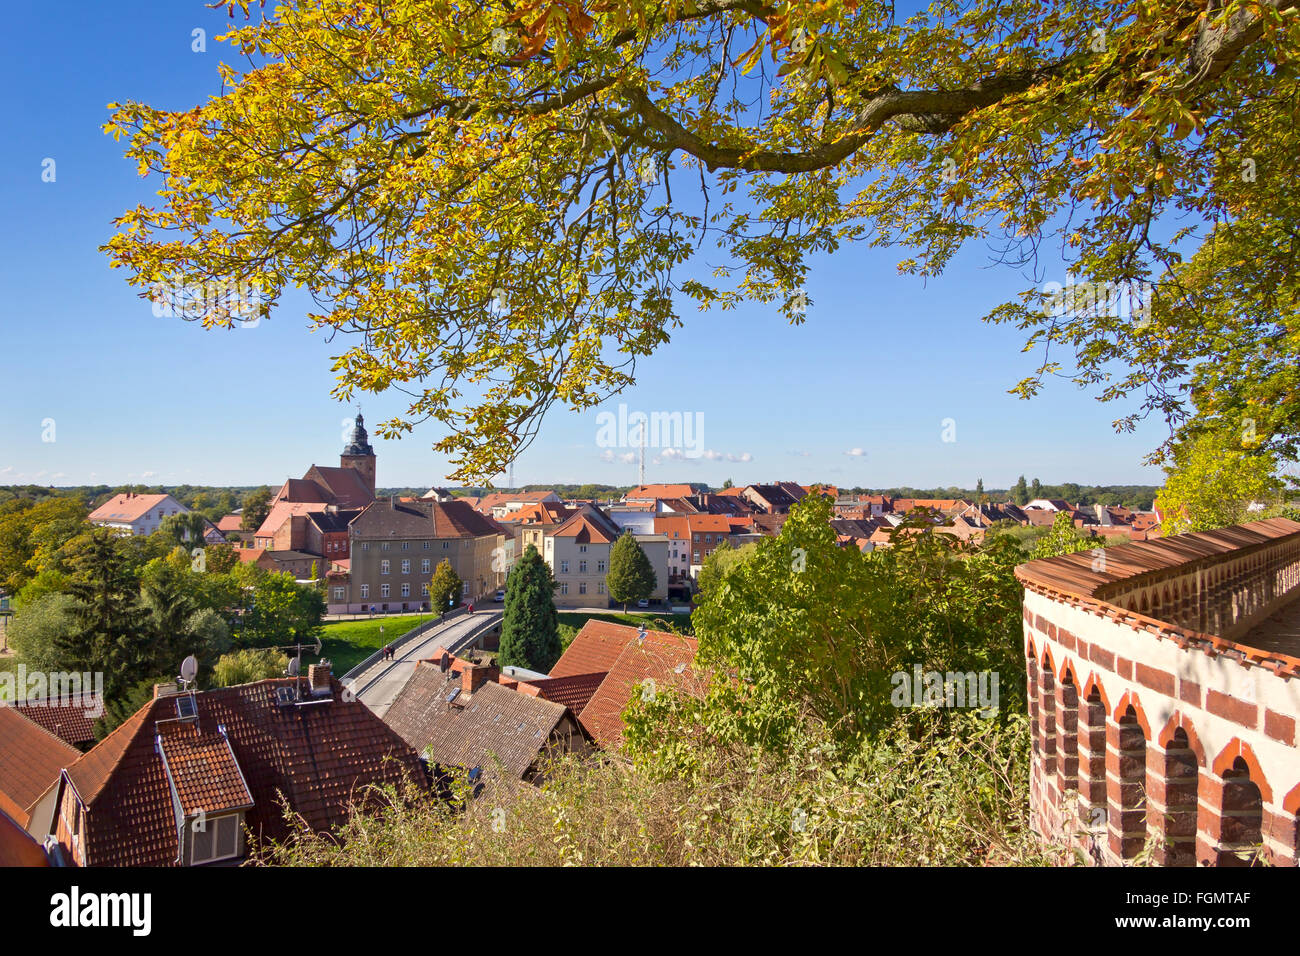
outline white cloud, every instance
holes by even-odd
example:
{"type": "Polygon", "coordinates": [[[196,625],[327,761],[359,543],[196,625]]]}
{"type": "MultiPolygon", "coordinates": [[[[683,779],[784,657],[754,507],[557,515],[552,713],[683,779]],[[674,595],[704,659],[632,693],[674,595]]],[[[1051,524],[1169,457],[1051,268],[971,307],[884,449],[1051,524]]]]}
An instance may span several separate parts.
{"type": "Polygon", "coordinates": [[[845,455],[851,457],[861,457],[866,455],[865,450],[859,447],[855,447],[844,452],[845,455]]]}

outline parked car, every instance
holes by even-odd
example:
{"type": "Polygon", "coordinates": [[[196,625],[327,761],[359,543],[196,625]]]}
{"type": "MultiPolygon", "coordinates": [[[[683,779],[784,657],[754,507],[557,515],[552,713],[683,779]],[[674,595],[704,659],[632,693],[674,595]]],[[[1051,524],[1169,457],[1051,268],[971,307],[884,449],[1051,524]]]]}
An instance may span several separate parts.
{"type": "Polygon", "coordinates": [[[494,602],[503,602],[505,599],[505,591],[502,589],[498,589],[495,593],[494,598],[494,602]]]}
{"type": "Polygon", "coordinates": [[[647,608],[651,605],[648,599],[641,599],[637,601],[637,608],[647,608]]]}

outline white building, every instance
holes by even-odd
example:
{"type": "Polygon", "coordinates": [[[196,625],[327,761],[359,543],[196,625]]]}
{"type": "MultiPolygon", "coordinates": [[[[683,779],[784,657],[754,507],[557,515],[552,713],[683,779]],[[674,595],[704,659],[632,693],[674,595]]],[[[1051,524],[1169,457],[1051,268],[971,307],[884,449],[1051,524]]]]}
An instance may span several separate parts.
{"type": "Polygon", "coordinates": [[[96,525],[127,530],[133,535],[147,535],[157,531],[163,518],[178,514],[188,514],[190,510],[168,494],[148,494],[122,493],[106,502],[89,515],[87,520],[96,525]]]}

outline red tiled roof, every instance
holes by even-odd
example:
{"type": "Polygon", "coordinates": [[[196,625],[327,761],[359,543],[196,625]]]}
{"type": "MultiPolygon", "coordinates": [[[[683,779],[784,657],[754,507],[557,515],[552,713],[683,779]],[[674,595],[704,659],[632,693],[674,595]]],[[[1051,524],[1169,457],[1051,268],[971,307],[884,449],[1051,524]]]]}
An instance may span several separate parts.
{"type": "Polygon", "coordinates": [[[274,504],[270,509],[266,517],[254,534],[255,537],[267,537],[272,536],[278,532],[283,524],[293,516],[304,515],[316,512],[323,512],[327,506],[325,502],[283,500],[274,504]]]}
{"type": "Polygon", "coordinates": [[[695,493],[693,488],[688,484],[650,484],[632,488],[623,497],[625,501],[639,499],[661,499],[689,497],[695,493]]]}
{"type": "Polygon", "coordinates": [[[124,493],[115,496],[91,513],[86,520],[91,522],[111,521],[133,522],[138,520],[150,510],[171,497],[166,494],[134,494],[124,493]]]}
{"type": "Polygon", "coordinates": [[[521,689],[530,688],[539,696],[545,699],[568,707],[575,715],[581,712],[606,676],[605,671],[586,674],[580,674],[521,682],[521,689]]]}
{"type": "Polygon", "coordinates": [[[217,529],[222,532],[237,531],[242,530],[242,514],[229,514],[220,518],[216,525],[217,529]]]}
{"type": "Polygon", "coordinates": [[[636,637],[637,628],[589,618],[549,673],[550,678],[607,672],[629,641],[636,637]]]}
{"type": "Polygon", "coordinates": [[[281,503],[313,503],[322,505],[328,503],[331,498],[330,494],[315,481],[308,479],[287,479],[272,500],[272,508],[281,503]]]}
{"type": "Polygon", "coordinates": [[[86,706],[82,704],[57,704],[52,702],[44,703],[16,703],[11,705],[27,718],[74,747],[95,743],[94,721],[86,715],[86,706]]]}
{"type": "MultiPolygon", "coordinates": [[[[345,819],[352,802],[369,783],[397,784],[406,779],[425,779],[416,754],[360,701],[344,699],[341,686],[334,681],[328,703],[280,706],[274,701],[277,688],[295,686],[293,679],[278,679],[206,691],[196,695],[197,721],[169,731],[165,752],[183,755],[182,763],[193,769],[213,759],[213,735],[221,724],[227,729],[231,755],[242,775],[253,804],[244,820],[255,836],[276,840],[288,834],[277,795],[314,830],[327,830],[345,819]],[[192,738],[189,749],[171,736],[192,738]]],[[[167,773],[154,741],[161,721],[176,718],[176,695],[152,699],[97,746],[66,769],[78,798],[88,807],[84,847],[89,865],[173,865],[178,854],[177,827],[167,773]]],[[[203,801],[210,790],[221,800],[231,799],[230,768],[218,762],[210,764],[219,777],[213,785],[185,784],[188,800],[203,801]]]]}
{"type": "Polygon", "coordinates": [[[618,539],[618,529],[611,522],[607,525],[599,520],[588,510],[584,510],[567,519],[550,533],[555,537],[571,537],[579,543],[610,543],[618,539]]]}
{"type": "Polygon", "coordinates": [[[693,692],[695,675],[691,667],[696,651],[696,642],[694,638],[660,632],[648,632],[643,642],[633,637],[624,647],[599,686],[579,716],[579,721],[588,734],[605,750],[615,750],[621,745],[623,728],[622,714],[635,693],[642,692],[647,678],[654,681],[655,692],[677,686],[693,692]]]}
{"type": "Polygon", "coordinates": [[[29,821],[30,812],[40,798],[57,780],[62,769],[76,762],[82,755],[67,743],[27,718],[14,707],[0,705],[0,794],[7,798],[6,810],[24,828],[29,821]]]}
{"type": "Polygon", "coordinates": [[[0,868],[15,867],[46,867],[51,865],[42,847],[19,824],[4,813],[0,811],[0,868]]]}
{"type": "Polygon", "coordinates": [[[211,813],[253,807],[253,802],[228,740],[220,733],[204,732],[193,725],[172,723],[160,725],[159,743],[171,781],[184,814],[211,813]]]}

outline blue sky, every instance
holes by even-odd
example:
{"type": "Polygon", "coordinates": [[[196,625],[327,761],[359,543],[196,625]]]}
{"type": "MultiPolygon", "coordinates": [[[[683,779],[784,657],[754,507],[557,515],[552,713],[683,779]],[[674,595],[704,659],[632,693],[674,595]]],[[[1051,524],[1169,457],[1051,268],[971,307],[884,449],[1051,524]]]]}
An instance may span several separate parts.
{"type": "MultiPolygon", "coordinates": [[[[193,0],[146,0],[128,7],[81,2],[64,5],[25,3],[11,14],[0,46],[10,104],[0,168],[1,343],[0,483],[273,484],[335,459],[343,444],[342,420],[355,412],[331,399],[330,357],[340,349],[307,329],[304,300],[287,296],[281,309],[259,327],[208,332],[176,318],[158,318],[97,249],[112,234],[110,219],[151,194],[112,138],[101,133],[108,102],[137,99],[172,108],[187,108],[218,91],[216,65],[231,54],[212,40],[226,25],[225,15],[193,0]],[[191,52],[192,29],[207,29],[207,53],[191,52]],[[45,159],[55,160],[55,182],[41,181],[45,159]]],[[[966,250],[939,281],[897,276],[898,252],[851,247],[816,263],[807,288],[811,303],[806,324],[792,328],[772,306],[752,305],[730,312],[686,313],[670,344],[638,367],[638,385],[605,406],[699,415],[706,458],[666,462],[647,452],[648,481],[826,481],[847,486],[1009,486],[1020,473],[1051,483],[1160,483],[1161,473],[1140,461],[1165,435],[1158,421],[1117,436],[1109,422],[1128,410],[1058,381],[1030,403],[1006,394],[1038,358],[1021,352],[1022,334],[978,319],[1025,286],[1022,275],[990,266],[983,248],[966,250]],[[944,419],[954,420],[956,441],[943,441],[944,419]]],[[[598,446],[598,409],[579,414],[558,410],[516,465],[515,482],[636,482],[636,463],[619,460],[635,450],[598,446]]],[[[441,485],[449,467],[430,447],[442,435],[434,422],[399,441],[375,441],[381,486],[441,485]]],[[[371,424],[403,410],[401,396],[362,396],[363,411],[371,424]]]]}

